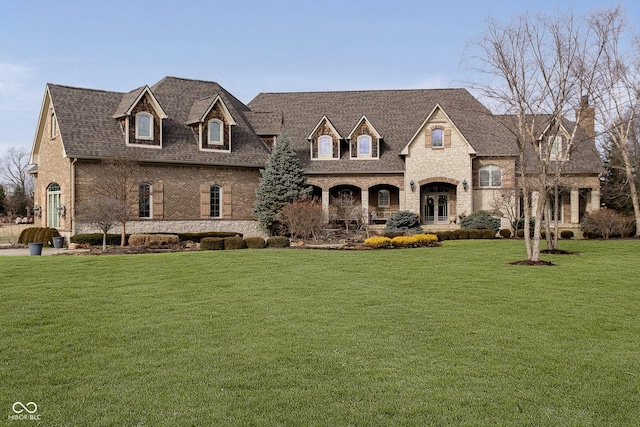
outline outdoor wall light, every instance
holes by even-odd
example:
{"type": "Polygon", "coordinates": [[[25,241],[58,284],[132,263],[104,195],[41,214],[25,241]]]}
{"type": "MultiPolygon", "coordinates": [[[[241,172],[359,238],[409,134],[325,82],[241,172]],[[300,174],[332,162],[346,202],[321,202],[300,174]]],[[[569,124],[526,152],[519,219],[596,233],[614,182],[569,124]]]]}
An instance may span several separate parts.
{"type": "Polygon", "coordinates": [[[41,209],[38,205],[34,205],[33,209],[32,210],[34,214],[37,218],[41,218],[41,209]]]}
{"type": "Polygon", "coordinates": [[[65,218],[66,216],[66,206],[64,205],[59,205],[57,209],[58,209],[58,212],[61,218],[65,218]]]}
{"type": "Polygon", "coordinates": [[[413,180],[411,180],[409,184],[412,192],[415,191],[415,184],[413,180]]]}
{"type": "Polygon", "coordinates": [[[466,192],[468,189],[468,184],[466,179],[464,179],[462,185],[463,183],[463,187],[466,192]]]}

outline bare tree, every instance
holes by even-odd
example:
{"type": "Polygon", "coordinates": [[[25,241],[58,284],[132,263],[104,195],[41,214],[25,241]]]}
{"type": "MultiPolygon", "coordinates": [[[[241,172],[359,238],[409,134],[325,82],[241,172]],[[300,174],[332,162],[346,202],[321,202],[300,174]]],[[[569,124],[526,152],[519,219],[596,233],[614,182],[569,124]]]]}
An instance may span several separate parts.
{"type": "Polygon", "coordinates": [[[33,197],[34,185],[32,176],[28,173],[30,153],[25,149],[10,148],[4,157],[0,161],[0,179],[8,184],[7,205],[13,214],[20,214],[26,208],[32,209],[33,205],[33,197]]]}
{"type": "Polygon", "coordinates": [[[138,203],[138,189],[140,178],[140,166],[138,162],[129,159],[122,156],[103,161],[101,165],[103,169],[101,172],[106,179],[98,179],[92,186],[92,193],[98,197],[107,201],[110,209],[109,218],[118,220],[116,221],[121,224],[121,246],[126,246],[126,225],[131,219],[136,210],[138,203]]]}
{"type": "Polygon", "coordinates": [[[518,199],[516,190],[512,188],[502,188],[504,189],[494,191],[491,203],[491,208],[502,217],[506,218],[509,222],[513,236],[517,236],[518,226],[520,221],[520,217],[518,209],[518,199]]]}
{"type": "Polygon", "coordinates": [[[121,201],[114,199],[101,197],[97,197],[87,202],[80,207],[81,219],[101,231],[103,235],[102,252],[106,252],[107,234],[112,228],[121,222],[122,216],[121,210],[123,205],[121,201]]]}
{"type": "Polygon", "coordinates": [[[599,101],[597,107],[599,123],[603,130],[604,138],[616,148],[626,176],[626,184],[632,203],[636,226],[636,237],[640,237],[640,205],[636,180],[635,156],[634,149],[637,149],[637,121],[640,115],[640,34],[635,34],[635,41],[628,50],[624,49],[622,41],[628,26],[623,16],[597,16],[601,18],[595,21],[596,29],[607,41],[603,54],[605,58],[603,70],[599,75],[597,80],[599,101]],[[601,21],[616,18],[613,25],[604,25],[601,21]]]}
{"type": "Polygon", "coordinates": [[[292,237],[307,238],[312,236],[316,241],[324,225],[324,220],[322,208],[322,204],[317,199],[313,199],[309,196],[304,196],[296,200],[283,206],[276,217],[287,229],[292,237]]]}
{"type": "Polygon", "coordinates": [[[586,19],[577,19],[571,14],[540,15],[533,17],[525,14],[504,25],[489,19],[485,35],[474,44],[479,48],[480,70],[490,77],[490,81],[474,85],[478,90],[502,109],[500,119],[517,143],[519,155],[519,183],[524,201],[525,231],[529,226],[529,217],[535,216],[533,241],[528,232],[524,234],[528,260],[534,262],[540,261],[540,240],[543,217],[550,192],[557,193],[557,187],[573,150],[585,141],[580,129],[592,119],[593,111],[588,105],[586,95],[598,100],[596,83],[602,72],[606,59],[603,53],[621,18],[620,8],[591,13],[586,19]],[[535,191],[538,195],[536,210],[532,211],[531,195],[535,191]],[[564,118],[575,112],[575,122],[569,124],[564,118]]]}

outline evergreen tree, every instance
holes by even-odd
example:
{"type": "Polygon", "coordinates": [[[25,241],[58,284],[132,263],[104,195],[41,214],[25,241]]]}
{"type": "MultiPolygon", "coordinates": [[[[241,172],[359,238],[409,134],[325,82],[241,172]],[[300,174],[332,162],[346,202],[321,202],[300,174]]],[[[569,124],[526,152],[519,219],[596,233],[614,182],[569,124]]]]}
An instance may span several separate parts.
{"type": "Polygon", "coordinates": [[[306,185],[306,178],[298,157],[284,130],[276,141],[275,146],[268,158],[265,169],[261,171],[262,176],[256,194],[256,200],[252,212],[256,219],[271,232],[275,217],[284,205],[310,193],[312,188],[306,185]]]}

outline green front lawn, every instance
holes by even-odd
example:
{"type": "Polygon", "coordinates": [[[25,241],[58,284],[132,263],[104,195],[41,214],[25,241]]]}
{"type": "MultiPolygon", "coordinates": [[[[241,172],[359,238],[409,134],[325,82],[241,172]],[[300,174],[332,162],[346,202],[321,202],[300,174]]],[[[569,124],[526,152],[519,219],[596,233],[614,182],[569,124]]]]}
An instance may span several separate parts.
{"type": "Polygon", "coordinates": [[[480,426],[519,425],[569,426],[636,425],[640,417],[640,241],[562,241],[560,247],[580,255],[542,256],[558,265],[551,267],[512,266],[506,263],[526,258],[522,241],[446,241],[441,248],[363,251],[279,250],[274,249],[117,256],[0,257],[0,417],[11,425],[24,425],[11,419],[13,402],[36,402],[42,425],[142,426],[283,425],[300,426],[389,425],[480,426]]]}

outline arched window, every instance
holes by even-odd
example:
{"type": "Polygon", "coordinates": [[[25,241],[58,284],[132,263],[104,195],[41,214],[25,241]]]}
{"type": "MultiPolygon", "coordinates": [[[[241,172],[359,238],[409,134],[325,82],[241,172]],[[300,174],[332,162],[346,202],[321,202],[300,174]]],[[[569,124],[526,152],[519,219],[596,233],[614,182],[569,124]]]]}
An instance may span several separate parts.
{"type": "Polygon", "coordinates": [[[362,135],[357,138],[358,146],[358,157],[371,157],[372,153],[372,149],[371,144],[372,144],[372,140],[371,136],[367,135],[362,135]]]}
{"type": "Polygon", "coordinates": [[[318,138],[318,157],[323,158],[331,158],[332,156],[333,140],[331,136],[323,135],[318,138]]]}
{"type": "Polygon", "coordinates": [[[208,121],[208,143],[211,145],[223,145],[223,123],[218,119],[213,119],[208,121]]]}
{"type": "Polygon", "coordinates": [[[438,147],[436,148],[444,147],[444,133],[443,129],[436,128],[431,131],[431,141],[432,147],[438,147]]]}
{"type": "Polygon", "coordinates": [[[61,204],[61,191],[60,187],[58,183],[52,182],[47,188],[47,226],[53,228],[60,228],[61,204]]]}
{"type": "Polygon", "coordinates": [[[501,168],[497,166],[493,165],[488,165],[480,168],[479,171],[479,178],[478,182],[480,187],[501,187],[502,181],[501,172],[501,168]]]}
{"type": "Polygon", "coordinates": [[[139,185],[138,192],[138,218],[151,218],[151,185],[147,183],[143,183],[139,185]]]}
{"type": "Polygon", "coordinates": [[[51,125],[50,130],[51,138],[55,138],[57,135],[57,123],[55,114],[52,114],[50,120],[51,118],[51,125]]]}
{"type": "Polygon", "coordinates": [[[210,217],[217,218],[221,217],[221,187],[213,184],[210,188],[210,217]]]}
{"type": "Polygon", "coordinates": [[[153,140],[153,116],[149,113],[145,112],[141,112],[136,114],[136,122],[135,135],[136,139],[144,139],[153,140]]]}

